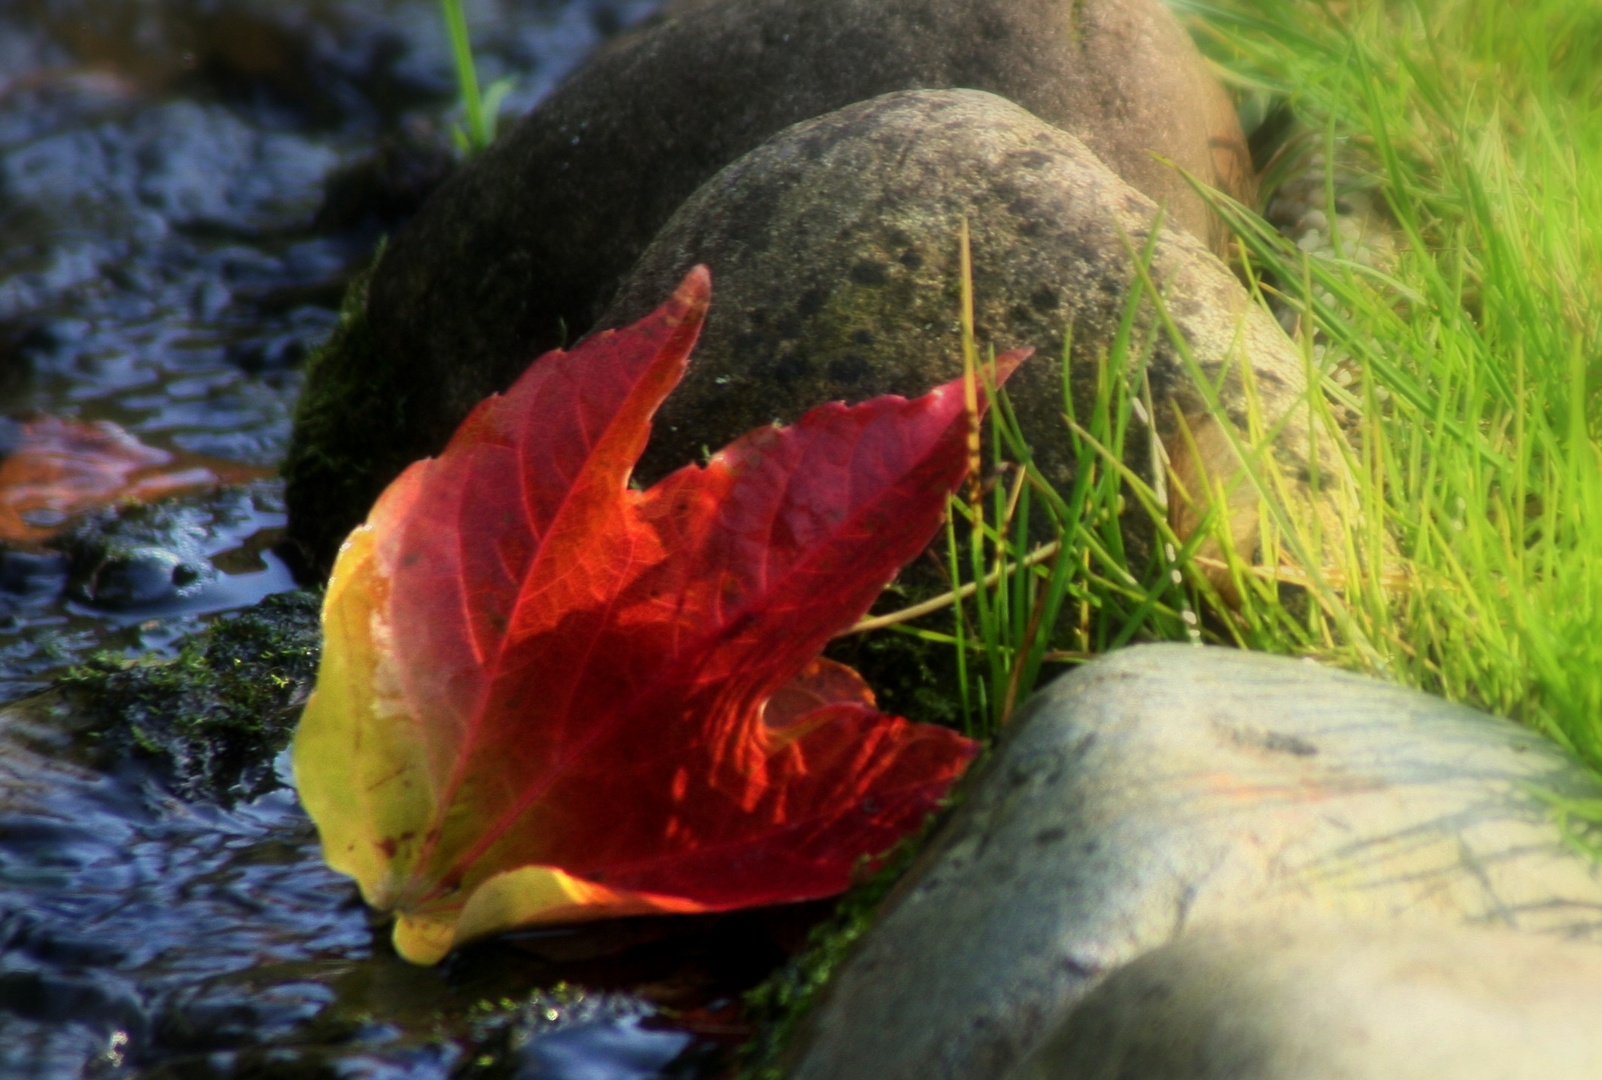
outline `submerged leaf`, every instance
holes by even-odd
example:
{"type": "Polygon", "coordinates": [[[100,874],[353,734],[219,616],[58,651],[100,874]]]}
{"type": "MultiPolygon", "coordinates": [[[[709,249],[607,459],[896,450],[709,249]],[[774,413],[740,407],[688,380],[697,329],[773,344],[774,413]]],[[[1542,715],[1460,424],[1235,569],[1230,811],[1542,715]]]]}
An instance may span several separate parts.
{"type": "MultiPolygon", "coordinates": [[[[324,602],[325,650],[317,687],[295,739],[295,776],[331,866],[356,878],[371,906],[398,914],[395,945],[409,960],[434,962],[463,940],[517,926],[640,913],[713,911],[818,898],[843,890],[859,860],[884,852],[931,811],[977,747],[952,731],[881,715],[855,672],[816,657],[833,634],[862,615],[900,566],[923,549],[941,523],[946,496],[964,475],[966,420],[960,380],[913,401],[892,397],[815,409],[790,428],[762,428],[642,493],[627,486],[656,408],[681,377],[709,301],[709,275],[698,267],[663,308],[631,327],[540,358],[506,394],[480,404],[439,458],[415,463],[388,489],[342,550],[324,602]]],[[[1002,378],[1023,356],[998,361],[1002,378]]]]}
{"type": "Polygon", "coordinates": [[[144,502],[168,496],[266,477],[271,470],[212,459],[196,454],[181,454],[146,446],[125,430],[109,422],[88,422],[44,416],[9,425],[10,446],[0,464],[0,542],[35,543],[51,537],[73,516],[87,510],[126,501],[144,502]]]}

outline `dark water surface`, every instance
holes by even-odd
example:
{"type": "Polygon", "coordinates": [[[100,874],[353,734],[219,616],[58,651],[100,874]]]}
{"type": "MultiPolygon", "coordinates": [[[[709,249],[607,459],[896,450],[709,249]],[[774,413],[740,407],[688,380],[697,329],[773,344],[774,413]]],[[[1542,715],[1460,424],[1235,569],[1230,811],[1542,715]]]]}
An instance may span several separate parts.
{"type": "MultiPolygon", "coordinates": [[[[272,467],[283,453],[304,356],[332,328],[344,283],[448,169],[453,82],[436,0],[0,0],[0,417],[47,415],[116,422],[153,447],[272,467]]],[[[710,1075],[741,1030],[733,997],[775,963],[811,912],[766,913],[716,920],[647,920],[497,940],[426,971],[396,960],[346,881],[322,868],[313,831],[288,786],[230,808],[179,801],[135,762],[113,776],[89,767],[69,720],[35,702],[0,711],[0,1077],[464,1077],[607,1079],[710,1075]]],[[[185,502],[172,519],[196,584],[115,604],[84,592],[59,551],[0,550],[0,699],[20,698],[96,648],[159,653],[209,620],[293,585],[289,565],[272,550],[284,517],[276,480],[185,502]]],[[[467,3],[483,83],[514,77],[507,110],[526,110],[595,44],[649,10],[649,0],[487,0],[467,3]]]]}

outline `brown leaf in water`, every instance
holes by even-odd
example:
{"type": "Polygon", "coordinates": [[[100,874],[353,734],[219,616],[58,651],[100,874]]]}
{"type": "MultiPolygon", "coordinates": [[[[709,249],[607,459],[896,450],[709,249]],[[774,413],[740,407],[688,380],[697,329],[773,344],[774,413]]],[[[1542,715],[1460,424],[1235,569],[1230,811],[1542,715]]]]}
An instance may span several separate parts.
{"type": "Polygon", "coordinates": [[[0,462],[0,542],[31,544],[50,538],[74,516],[85,511],[122,502],[139,502],[267,477],[272,470],[149,447],[110,421],[89,422],[43,416],[19,423],[20,443],[0,462]]]}

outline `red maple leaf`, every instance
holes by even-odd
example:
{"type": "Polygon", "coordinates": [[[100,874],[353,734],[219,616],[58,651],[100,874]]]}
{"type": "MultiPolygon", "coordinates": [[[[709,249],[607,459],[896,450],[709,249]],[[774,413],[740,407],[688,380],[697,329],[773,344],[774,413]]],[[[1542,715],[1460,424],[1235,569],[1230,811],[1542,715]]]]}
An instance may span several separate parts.
{"type": "MultiPolygon", "coordinates": [[[[882,715],[856,672],[816,657],[833,634],[854,622],[941,525],[946,497],[966,472],[968,422],[960,379],[913,401],[895,397],[815,409],[790,428],[762,428],[641,493],[628,487],[655,409],[681,378],[709,301],[709,274],[698,267],[663,308],[631,327],[540,358],[506,394],[480,404],[439,458],[415,463],[388,489],[342,550],[324,603],[325,650],[317,688],[295,738],[295,776],[332,866],[357,878],[370,905],[398,913],[395,942],[405,957],[431,963],[465,939],[521,925],[656,911],[714,911],[816,898],[842,891],[860,859],[882,853],[925,819],[977,748],[953,731],[882,715]]],[[[997,362],[1003,378],[1024,354],[997,362]]]]}

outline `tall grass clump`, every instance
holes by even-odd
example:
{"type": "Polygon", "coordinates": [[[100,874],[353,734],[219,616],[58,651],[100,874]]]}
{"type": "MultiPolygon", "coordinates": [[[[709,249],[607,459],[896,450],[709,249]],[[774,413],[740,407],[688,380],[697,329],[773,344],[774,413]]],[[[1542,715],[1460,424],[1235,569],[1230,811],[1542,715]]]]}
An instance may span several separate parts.
{"type": "Polygon", "coordinates": [[[1255,211],[1208,193],[1237,234],[1242,279],[1292,317],[1314,389],[1306,403],[1310,427],[1342,456],[1353,483],[1337,536],[1328,522],[1297,514],[1292,488],[1265,451],[1274,433],[1255,421],[1238,439],[1238,483],[1260,504],[1260,550],[1232,551],[1221,510],[1184,543],[1167,528],[1170,501],[1183,496],[1225,506],[1229,492],[1176,493],[1157,447],[1148,469],[1132,468],[1146,447],[1143,324],[1174,332],[1144,252],[1118,340],[1092,363],[1099,383],[1092,416],[1063,411],[1080,466],[1073,490],[1056,493],[1037,479],[1002,394],[993,416],[987,490],[954,500],[949,566],[954,592],[903,616],[946,604],[950,629],[901,623],[899,630],[957,646],[964,715],[978,734],[1002,725],[1044,670],[1136,639],[1204,640],[1320,658],[1517,718],[1550,734],[1602,769],[1602,457],[1597,444],[1602,379],[1602,63],[1602,8],[1556,1],[1511,5],[1499,0],[1315,3],[1292,0],[1178,0],[1222,76],[1258,114],[1290,111],[1296,123],[1262,176],[1267,189],[1323,155],[1326,218],[1339,219],[1345,187],[1368,188],[1396,239],[1393,255],[1376,261],[1331,232],[1333,255],[1302,252],[1255,211]],[[1133,500],[1155,540],[1143,562],[1123,546],[1133,500]]]}
{"type": "MultiPolygon", "coordinates": [[[[1602,63],[1602,8],[1590,4],[1464,0],[1319,4],[1268,0],[1183,1],[1224,77],[1243,93],[1293,109],[1300,128],[1264,177],[1271,184],[1299,154],[1323,153],[1328,219],[1338,217],[1337,162],[1378,193],[1400,242],[1391,264],[1376,267],[1334,238],[1334,256],[1309,256],[1291,245],[1247,207],[1221,206],[1240,236],[1243,274],[1302,316],[1299,330],[1331,415],[1344,414],[1362,501],[1351,523],[1360,564],[1328,575],[1313,607],[1346,617],[1328,631],[1324,649],[1331,657],[1532,724],[1602,768],[1602,456],[1598,449],[1598,390],[1602,383],[1602,63]],[[1360,541],[1382,528],[1391,551],[1360,541]]],[[[1278,629],[1252,642],[1259,647],[1301,652],[1308,643],[1278,629]]],[[[1243,604],[1239,620],[1263,619],[1260,596],[1243,604]]]]}
{"type": "Polygon", "coordinates": [[[951,500],[947,522],[946,569],[951,591],[900,611],[865,619],[851,633],[888,629],[954,649],[962,725],[969,735],[988,738],[1004,726],[1044,674],[1139,640],[1201,640],[1192,587],[1180,572],[1205,535],[1182,544],[1168,527],[1163,482],[1163,465],[1148,434],[1154,409],[1145,373],[1155,335],[1141,329],[1159,295],[1147,275],[1161,223],[1133,255],[1139,270],[1112,341],[1094,357],[1076,357],[1070,325],[1060,357],[1036,356],[1029,363],[1059,363],[1062,368],[1064,437],[1076,457],[1073,485],[1059,492],[1040,475],[1004,390],[994,386],[974,335],[972,278],[966,227],[960,238],[962,344],[967,377],[975,400],[980,390],[994,403],[982,429],[974,413],[969,486],[951,500]],[[1075,380],[1096,380],[1087,413],[1071,392],[1070,366],[1075,380]],[[1132,534],[1147,534],[1148,543],[1130,544],[1132,534]]]}

